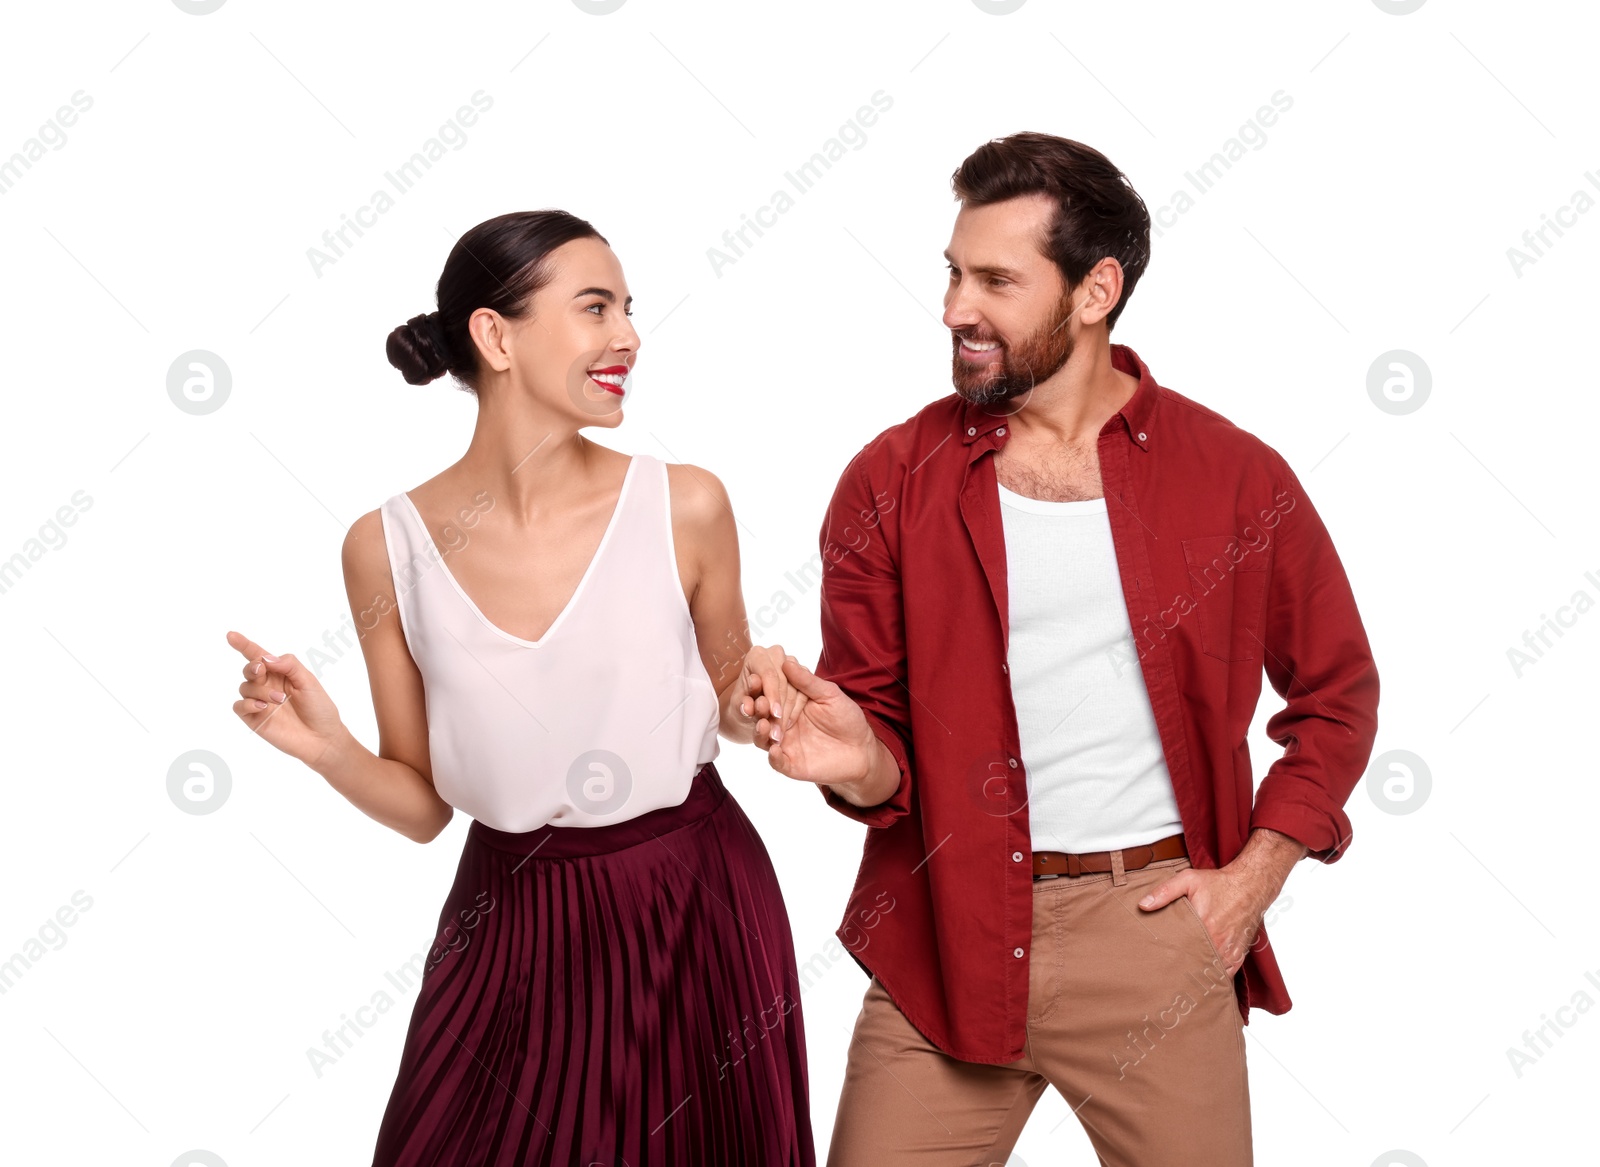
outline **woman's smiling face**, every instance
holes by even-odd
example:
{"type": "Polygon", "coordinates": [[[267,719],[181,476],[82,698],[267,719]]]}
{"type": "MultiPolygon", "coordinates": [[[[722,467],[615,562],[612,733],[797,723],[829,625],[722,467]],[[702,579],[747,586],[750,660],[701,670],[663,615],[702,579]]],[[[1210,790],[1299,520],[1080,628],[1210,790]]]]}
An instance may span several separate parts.
{"type": "MultiPolygon", "coordinates": [[[[550,252],[546,260],[551,278],[531,298],[527,315],[509,320],[481,308],[480,312],[504,323],[503,337],[485,336],[492,350],[484,356],[493,369],[509,373],[513,392],[523,393],[561,414],[579,413],[582,424],[619,423],[630,376],[641,341],[630,320],[632,298],[615,252],[600,239],[589,237],[568,241],[550,252]]],[[[476,312],[472,327],[475,335],[479,326],[476,312]]]]}

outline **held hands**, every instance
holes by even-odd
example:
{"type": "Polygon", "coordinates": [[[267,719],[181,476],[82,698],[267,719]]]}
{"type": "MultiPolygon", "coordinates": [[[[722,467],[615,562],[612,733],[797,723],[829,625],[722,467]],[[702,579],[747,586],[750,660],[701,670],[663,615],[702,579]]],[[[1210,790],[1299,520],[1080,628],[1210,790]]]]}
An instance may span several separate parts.
{"type": "Polygon", "coordinates": [[[242,698],[231,707],[246,725],[276,748],[314,768],[324,752],[346,732],[333,703],[311,672],[291,654],[275,658],[241,633],[227,632],[228,643],[248,659],[243,669],[245,680],[238,688],[242,698]]]}
{"type": "Polygon", "coordinates": [[[743,714],[755,718],[754,745],[766,751],[772,769],[797,780],[823,785],[857,782],[868,774],[878,742],[859,707],[834,683],[820,678],[779,647],[754,646],[745,658],[742,682],[746,687],[738,706],[743,714]]]}

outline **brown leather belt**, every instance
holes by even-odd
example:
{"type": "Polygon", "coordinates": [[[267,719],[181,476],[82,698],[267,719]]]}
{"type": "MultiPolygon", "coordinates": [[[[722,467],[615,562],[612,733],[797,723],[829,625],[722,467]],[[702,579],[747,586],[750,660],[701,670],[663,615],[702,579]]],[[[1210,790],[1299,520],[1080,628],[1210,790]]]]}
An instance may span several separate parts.
{"type": "MultiPolygon", "coordinates": [[[[1035,851],[1033,855],[1033,875],[1035,880],[1063,875],[1074,876],[1084,873],[1112,872],[1111,851],[1102,851],[1076,854],[1051,851],[1035,851]]],[[[1137,870],[1155,861],[1188,856],[1184,836],[1180,833],[1163,838],[1151,843],[1121,849],[1124,870],[1137,870]]]]}

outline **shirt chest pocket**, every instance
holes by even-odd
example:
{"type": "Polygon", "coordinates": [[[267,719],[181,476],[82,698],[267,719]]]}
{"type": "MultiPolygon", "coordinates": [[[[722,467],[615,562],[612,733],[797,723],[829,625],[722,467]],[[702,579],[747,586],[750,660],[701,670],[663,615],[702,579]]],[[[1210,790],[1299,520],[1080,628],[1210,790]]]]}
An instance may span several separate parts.
{"type": "Polygon", "coordinates": [[[1262,658],[1261,634],[1268,570],[1267,550],[1250,550],[1233,535],[1214,535],[1181,540],[1195,608],[1186,616],[1197,621],[1202,652],[1216,659],[1231,662],[1262,658]]]}

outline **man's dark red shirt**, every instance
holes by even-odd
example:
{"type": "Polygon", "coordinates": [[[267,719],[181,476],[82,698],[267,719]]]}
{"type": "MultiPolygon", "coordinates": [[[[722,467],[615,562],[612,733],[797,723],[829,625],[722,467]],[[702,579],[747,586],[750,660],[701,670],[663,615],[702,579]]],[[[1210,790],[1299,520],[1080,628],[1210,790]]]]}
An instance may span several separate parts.
{"type": "MultiPolygon", "coordinates": [[[[844,468],[822,527],[821,655],[815,672],[851,696],[899,764],[899,787],[885,803],[861,809],[820,787],[830,805],[871,828],[839,938],[930,1042],[960,1060],[1002,1064],[1024,1056],[1033,890],[1027,784],[1007,668],[1008,612],[1005,546],[993,455],[1009,438],[1008,418],[950,394],[874,438],[844,468]]],[[[1253,827],[1272,828],[1301,842],[1324,864],[1340,858],[1352,834],[1343,805],[1365,769],[1375,739],[1379,678],[1347,577],[1327,530],[1292,470],[1277,452],[1217,413],[1157,383],[1132,348],[1111,345],[1113,366],[1140,379],[1136,392],[1099,430],[1098,451],[1111,533],[1138,664],[1144,677],[1194,868],[1218,868],[1237,856],[1253,827]],[[1263,670],[1285,705],[1267,721],[1267,734],[1282,747],[1255,791],[1246,739],[1260,693],[1263,670]]],[[[1292,1005],[1263,927],[1233,984],[1245,1022],[1252,1005],[1281,1014],[1292,1005]]]]}

